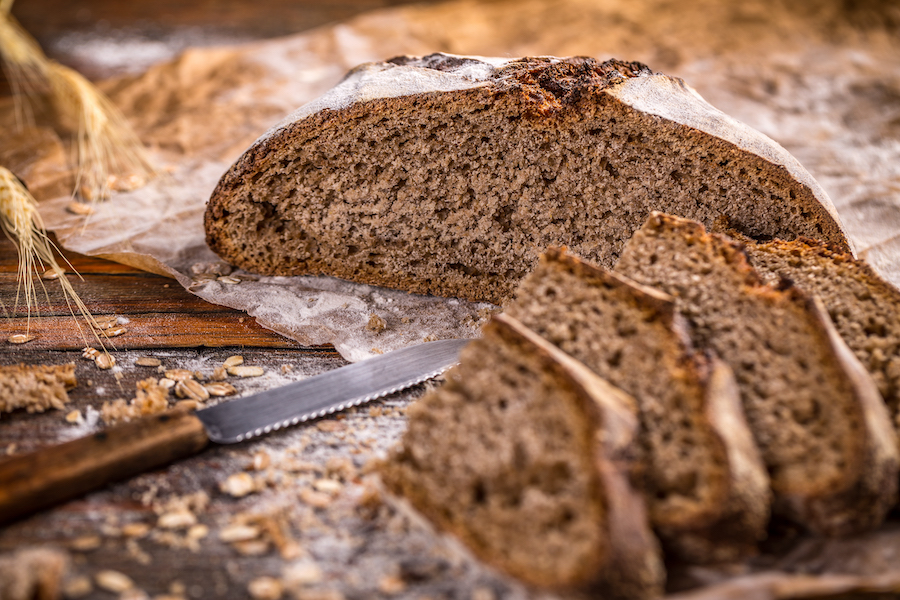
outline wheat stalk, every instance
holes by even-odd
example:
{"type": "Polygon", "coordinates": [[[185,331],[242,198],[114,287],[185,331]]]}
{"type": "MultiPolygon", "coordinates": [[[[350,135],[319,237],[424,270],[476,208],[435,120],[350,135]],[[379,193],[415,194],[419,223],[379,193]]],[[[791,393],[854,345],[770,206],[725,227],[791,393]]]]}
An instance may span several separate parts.
{"type": "MultiPolygon", "coordinates": [[[[49,302],[49,296],[43,282],[36,275],[48,269],[57,275],[70,312],[74,319],[75,307],[90,326],[96,340],[103,346],[103,342],[97,333],[99,326],[83,302],[75,291],[55,256],[56,247],[48,237],[37,209],[37,203],[18,178],[6,168],[0,166],[0,228],[16,246],[18,258],[17,290],[14,311],[24,302],[27,310],[26,337],[30,332],[31,311],[38,305],[38,289],[35,284],[36,278],[49,302]]],[[[83,341],[89,345],[81,325],[75,320],[83,341]]]]}
{"type": "MultiPolygon", "coordinates": [[[[55,109],[63,122],[73,123],[75,161],[78,166],[75,191],[92,200],[107,197],[112,189],[128,190],[140,187],[157,173],[144,147],[119,110],[92,84],[77,72],[46,57],[35,40],[22,28],[10,13],[13,0],[0,0],[0,53],[5,71],[17,97],[31,95],[42,89],[49,89],[55,109]]],[[[27,119],[23,108],[17,104],[17,116],[21,114],[20,123],[27,119]]]]}

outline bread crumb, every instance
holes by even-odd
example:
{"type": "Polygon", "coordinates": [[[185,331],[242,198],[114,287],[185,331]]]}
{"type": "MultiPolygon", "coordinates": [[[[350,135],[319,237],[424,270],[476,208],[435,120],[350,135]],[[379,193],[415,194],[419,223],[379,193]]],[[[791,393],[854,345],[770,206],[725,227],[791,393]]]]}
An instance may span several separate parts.
{"type": "Polygon", "coordinates": [[[218,366],[214,368],[213,373],[210,378],[211,380],[216,381],[222,381],[226,379],[227,375],[226,368],[223,366],[218,366]]]}
{"type": "Polygon", "coordinates": [[[277,579],[270,577],[260,577],[251,581],[248,585],[248,591],[254,600],[277,600],[281,598],[283,594],[283,587],[281,582],[277,579]]]}
{"type": "Polygon", "coordinates": [[[136,394],[130,403],[122,399],[117,399],[112,402],[103,402],[100,411],[102,420],[108,424],[120,421],[128,421],[135,418],[159,413],[165,411],[168,407],[168,388],[164,387],[154,378],[147,378],[136,383],[136,394]]]}
{"type": "Polygon", "coordinates": [[[98,587],[110,592],[117,593],[121,593],[134,587],[134,582],[126,575],[120,572],[112,570],[102,570],[95,575],[95,581],[98,587]]]}
{"type": "Polygon", "coordinates": [[[383,332],[386,328],[386,324],[385,320],[381,317],[373,313],[369,317],[366,329],[375,333],[379,333],[383,332]]]}
{"type": "Polygon", "coordinates": [[[82,415],[80,411],[76,409],[68,413],[65,418],[65,422],[72,424],[77,424],[83,421],[82,415]]]}
{"type": "Polygon", "coordinates": [[[271,462],[271,458],[269,454],[263,450],[258,452],[254,454],[251,464],[249,468],[255,471],[260,471],[264,470],[269,467],[271,462]]]}
{"type": "Polygon", "coordinates": [[[24,408],[28,413],[43,412],[50,408],[62,410],[69,400],[67,391],[75,387],[77,383],[74,362],[61,365],[27,365],[23,364],[0,367],[0,413],[24,408]]]}

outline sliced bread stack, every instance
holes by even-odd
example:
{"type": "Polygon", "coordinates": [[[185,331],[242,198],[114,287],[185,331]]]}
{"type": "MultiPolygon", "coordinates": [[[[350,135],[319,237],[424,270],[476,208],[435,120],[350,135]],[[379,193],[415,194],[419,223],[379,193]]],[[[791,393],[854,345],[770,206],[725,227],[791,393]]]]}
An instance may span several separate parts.
{"type": "Polygon", "coordinates": [[[700,562],[731,560],[752,551],[764,532],[769,516],[768,480],[742,414],[729,369],[692,352],[684,322],[677,313],[672,298],[553,248],[545,253],[535,271],[523,281],[505,313],[513,317],[636,399],[639,408],[643,475],[639,484],[647,497],[651,521],[668,551],[688,560],[700,562]]]}
{"type": "Polygon", "coordinates": [[[382,467],[382,479],[389,488],[401,494],[442,529],[456,534],[478,557],[506,572],[541,587],[600,591],[613,598],[652,598],[661,595],[664,575],[658,544],[649,529],[643,503],[630,487],[637,424],[633,400],[512,319],[500,316],[485,327],[483,337],[464,348],[459,365],[448,373],[446,382],[409,408],[409,427],[402,445],[382,467]]]}
{"type": "Polygon", "coordinates": [[[748,238],[739,237],[750,261],[765,282],[776,285],[782,280],[789,280],[803,290],[820,298],[842,338],[872,376],[889,409],[895,429],[900,428],[900,292],[884,280],[865,262],[821,242],[805,238],[789,241],[774,240],[766,243],[756,243],[748,238]]]}
{"type": "Polygon", "coordinates": [[[741,245],[725,237],[707,233],[700,223],[654,213],[626,246],[616,267],[617,271],[674,295],[679,311],[691,322],[693,339],[700,346],[712,350],[734,369],[749,424],[771,477],[776,511],[817,532],[835,536],[877,527],[896,500],[898,457],[896,440],[885,406],[872,379],[838,335],[822,305],[785,281],[780,288],[765,285],[748,262],[741,245]]]}

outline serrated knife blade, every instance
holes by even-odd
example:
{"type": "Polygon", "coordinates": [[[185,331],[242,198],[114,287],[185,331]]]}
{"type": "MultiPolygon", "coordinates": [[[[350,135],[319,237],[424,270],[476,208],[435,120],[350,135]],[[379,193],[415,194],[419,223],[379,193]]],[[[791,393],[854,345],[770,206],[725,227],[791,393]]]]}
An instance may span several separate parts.
{"type": "Polygon", "coordinates": [[[195,412],[178,409],[109,427],[89,436],[0,461],[0,523],[5,523],[83,494],[109,483],[160,467],[200,452],[212,441],[219,443],[238,442],[383,397],[436,376],[455,364],[461,349],[470,340],[458,339],[425,343],[365,360],[278,388],[232,400],[195,412]]]}
{"type": "Polygon", "coordinates": [[[388,395],[438,376],[455,363],[460,350],[469,340],[453,339],[429,342],[397,350],[280,387],[197,411],[196,415],[203,423],[211,441],[222,444],[236,443],[286,427],[347,409],[388,395]]]}

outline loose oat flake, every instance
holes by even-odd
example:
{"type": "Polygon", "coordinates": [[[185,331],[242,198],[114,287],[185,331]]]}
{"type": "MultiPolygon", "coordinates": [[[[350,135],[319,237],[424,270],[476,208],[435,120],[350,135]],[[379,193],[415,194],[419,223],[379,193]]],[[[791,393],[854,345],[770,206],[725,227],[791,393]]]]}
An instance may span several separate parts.
{"type": "Polygon", "coordinates": [[[36,338],[32,335],[21,334],[15,334],[8,337],[8,342],[12,344],[24,344],[36,338]]]}
{"type": "Polygon", "coordinates": [[[161,365],[160,359],[153,357],[140,357],[135,361],[135,365],[139,366],[148,367],[157,367],[161,365]]]}
{"type": "Polygon", "coordinates": [[[231,375],[241,377],[256,377],[264,374],[264,370],[262,367],[254,366],[235,366],[227,368],[227,372],[231,375]]]}

